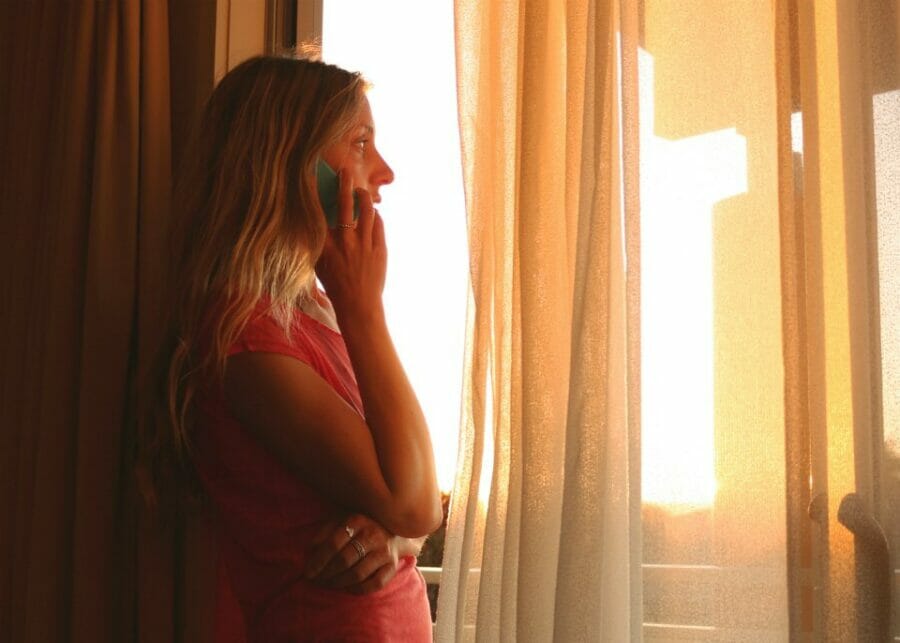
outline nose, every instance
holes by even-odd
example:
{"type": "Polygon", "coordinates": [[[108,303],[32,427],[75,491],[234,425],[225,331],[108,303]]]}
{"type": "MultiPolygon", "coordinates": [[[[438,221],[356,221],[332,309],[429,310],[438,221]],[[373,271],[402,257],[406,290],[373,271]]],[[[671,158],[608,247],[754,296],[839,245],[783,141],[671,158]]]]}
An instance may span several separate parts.
{"type": "Polygon", "coordinates": [[[378,156],[378,160],[372,174],[371,183],[377,188],[392,183],[394,180],[394,172],[384,159],[379,152],[378,156]]]}

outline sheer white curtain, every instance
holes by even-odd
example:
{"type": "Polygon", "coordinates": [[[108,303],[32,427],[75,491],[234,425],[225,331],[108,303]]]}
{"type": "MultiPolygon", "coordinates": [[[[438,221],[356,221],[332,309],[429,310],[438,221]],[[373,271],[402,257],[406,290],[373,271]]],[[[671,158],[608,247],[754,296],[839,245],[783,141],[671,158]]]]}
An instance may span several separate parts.
{"type": "Polygon", "coordinates": [[[592,635],[607,640],[629,640],[635,627],[630,606],[638,602],[637,489],[631,485],[638,434],[629,430],[627,407],[625,228],[623,212],[619,62],[616,37],[620,19],[617,2],[576,3],[503,1],[487,2],[456,2],[459,100],[471,259],[472,297],[470,301],[460,468],[454,489],[437,622],[437,639],[520,640],[581,640],[592,635]]]}
{"type": "Polygon", "coordinates": [[[900,78],[900,4],[897,0],[571,1],[538,0],[456,1],[458,82],[471,270],[460,464],[452,499],[436,631],[437,640],[800,640],[881,640],[889,627],[886,587],[898,578],[873,534],[879,521],[897,550],[897,357],[896,155],[900,78]],[[859,522],[840,509],[851,495],[858,501],[859,522]]]}

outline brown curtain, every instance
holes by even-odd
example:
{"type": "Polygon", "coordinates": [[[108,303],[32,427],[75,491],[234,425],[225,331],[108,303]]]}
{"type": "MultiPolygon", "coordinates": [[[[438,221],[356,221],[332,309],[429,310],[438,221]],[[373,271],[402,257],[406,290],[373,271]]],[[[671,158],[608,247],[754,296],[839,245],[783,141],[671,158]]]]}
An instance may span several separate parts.
{"type": "Polygon", "coordinates": [[[206,536],[196,528],[146,515],[140,508],[132,477],[133,432],[126,429],[129,392],[134,375],[146,364],[160,326],[160,293],[172,169],[171,134],[169,9],[166,2],[36,2],[0,2],[0,117],[0,146],[2,150],[0,290],[0,428],[0,512],[0,641],[106,641],[199,639],[209,613],[201,604],[185,610],[186,595],[197,596],[208,606],[210,593],[184,591],[208,576],[208,558],[191,556],[206,536]]]}

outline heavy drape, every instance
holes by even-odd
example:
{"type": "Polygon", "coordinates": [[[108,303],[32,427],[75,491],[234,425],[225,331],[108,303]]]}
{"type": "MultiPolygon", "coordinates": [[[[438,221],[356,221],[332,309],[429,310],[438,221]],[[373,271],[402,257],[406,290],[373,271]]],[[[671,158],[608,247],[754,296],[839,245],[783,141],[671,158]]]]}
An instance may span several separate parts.
{"type": "Polygon", "coordinates": [[[0,353],[2,357],[0,499],[3,515],[0,531],[0,639],[7,641],[145,641],[201,640],[209,593],[184,591],[204,576],[193,571],[204,559],[203,535],[142,511],[132,476],[134,434],[127,427],[126,411],[133,377],[146,364],[160,328],[160,295],[171,178],[169,16],[166,2],[33,2],[1,2],[3,72],[0,81],[2,120],[2,219],[0,353]]]}
{"type": "Polygon", "coordinates": [[[460,459],[451,505],[436,632],[438,640],[784,640],[789,637],[882,640],[890,617],[883,589],[894,574],[877,550],[879,520],[897,552],[897,363],[897,142],[900,138],[900,4],[894,0],[693,2],[598,0],[455,0],[458,88],[471,269],[460,459]],[[848,518],[846,500],[854,492],[862,517],[848,518]]]}

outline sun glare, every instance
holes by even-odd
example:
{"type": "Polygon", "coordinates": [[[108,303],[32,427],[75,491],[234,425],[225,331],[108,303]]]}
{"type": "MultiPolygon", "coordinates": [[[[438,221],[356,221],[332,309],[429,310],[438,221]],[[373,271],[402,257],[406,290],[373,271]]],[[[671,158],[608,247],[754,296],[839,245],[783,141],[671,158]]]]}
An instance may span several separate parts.
{"type": "MultiPolygon", "coordinates": [[[[369,95],[377,127],[379,148],[395,171],[397,182],[383,190],[384,202],[380,208],[385,220],[390,256],[385,298],[392,335],[428,418],[437,458],[439,482],[444,490],[452,488],[457,456],[468,262],[456,108],[452,6],[448,3],[403,3],[402,8],[391,4],[346,0],[325,3],[323,22],[323,59],[363,73],[374,85],[369,95]]],[[[731,128],[673,141],[654,135],[653,57],[639,51],[640,96],[642,292],[642,500],[676,511],[712,505],[715,497],[712,215],[715,202],[747,191],[747,140],[731,128]]]]}
{"type": "Polygon", "coordinates": [[[897,150],[897,143],[900,139],[900,89],[873,95],[873,124],[875,129],[876,197],[879,270],[878,279],[880,295],[883,426],[886,452],[892,460],[900,459],[900,326],[897,322],[900,317],[900,273],[897,269],[897,262],[900,257],[900,160],[897,150]]]}
{"type": "Polygon", "coordinates": [[[377,130],[378,147],[395,172],[395,183],[382,189],[383,202],[378,208],[384,218],[389,258],[384,298],[393,340],[428,420],[436,456],[439,484],[443,490],[451,489],[455,472],[460,412],[468,262],[464,205],[457,122],[452,2],[379,3],[363,0],[330,0],[324,3],[322,44],[324,60],[362,73],[372,85],[369,95],[377,130]]]}
{"type": "Polygon", "coordinates": [[[641,178],[641,221],[642,491],[644,503],[663,505],[674,512],[712,505],[716,492],[714,439],[714,404],[712,211],[715,202],[746,191],[746,140],[732,128],[674,141],[661,138],[654,134],[654,94],[653,57],[639,49],[641,178]]]}

